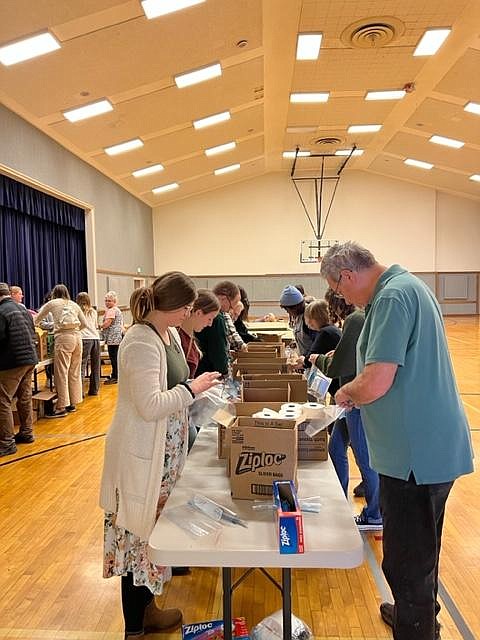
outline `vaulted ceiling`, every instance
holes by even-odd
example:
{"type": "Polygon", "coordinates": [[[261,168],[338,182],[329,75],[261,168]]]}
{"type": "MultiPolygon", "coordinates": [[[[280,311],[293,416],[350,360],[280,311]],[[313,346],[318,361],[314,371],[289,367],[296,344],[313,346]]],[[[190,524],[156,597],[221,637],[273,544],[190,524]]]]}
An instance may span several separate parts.
{"type": "MultiPolygon", "coordinates": [[[[0,65],[0,96],[2,103],[152,207],[272,171],[290,172],[292,160],[282,158],[282,152],[297,148],[317,155],[357,146],[364,154],[350,159],[345,170],[362,169],[480,199],[480,183],[468,178],[480,172],[480,116],[463,110],[468,101],[480,103],[480,1],[472,0],[206,0],[201,4],[150,20],[146,17],[139,0],[84,0],[76,2],[61,0],[17,0],[0,4],[0,46],[48,28],[62,46],[54,52],[10,66],[0,65]],[[452,27],[451,33],[435,56],[416,57],[412,54],[426,28],[452,27]],[[217,62],[221,64],[222,76],[180,90],[173,76],[217,62]],[[114,110],[73,124],[64,118],[63,112],[95,101],[107,97],[114,110]],[[324,35],[318,60],[296,60],[297,34],[318,31],[324,35]],[[401,100],[365,101],[368,90],[404,89],[408,91],[401,100]],[[328,102],[311,104],[290,103],[290,93],[329,92],[328,102]],[[208,128],[194,129],[192,121],[229,110],[231,119],[208,128]],[[139,137],[143,147],[111,157],[103,149],[139,137]],[[433,134],[465,142],[459,150],[430,143],[433,134]],[[346,132],[351,124],[380,124],[379,132],[356,134],[346,132]],[[237,143],[234,149],[207,158],[204,150],[229,142],[237,143]],[[162,163],[164,171],[136,178],[132,171],[162,163]],[[407,157],[433,164],[431,171],[404,164],[407,157]],[[151,189],[176,182],[179,188],[155,195],[151,189]],[[240,164],[237,170],[214,176],[215,169],[240,164]]],[[[299,170],[318,171],[319,158],[298,159],[299,170]]],[[[333,158],[333,170],[344,158],[333,158]]]]}

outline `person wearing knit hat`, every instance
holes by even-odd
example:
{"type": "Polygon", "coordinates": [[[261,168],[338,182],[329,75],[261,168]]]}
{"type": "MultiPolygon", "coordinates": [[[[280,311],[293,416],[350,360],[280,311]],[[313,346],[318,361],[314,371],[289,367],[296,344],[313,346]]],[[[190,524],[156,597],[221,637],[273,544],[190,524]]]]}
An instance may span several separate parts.
{"type": "MultiPolygon", "coordinates": [[[[298,351],[300,356],[304,356],[309,352],[318,332],[311,329],[307,326],[304,320],[304,316],[305,304],[304,297],[300,291],[293,285],[287,285],[283,290],[280,297],[280,306],[287,311],[289,318],[289,325],[293,332],[298,351]]],[[[301,363],[303,367],[303,359],[301,363]]]]}

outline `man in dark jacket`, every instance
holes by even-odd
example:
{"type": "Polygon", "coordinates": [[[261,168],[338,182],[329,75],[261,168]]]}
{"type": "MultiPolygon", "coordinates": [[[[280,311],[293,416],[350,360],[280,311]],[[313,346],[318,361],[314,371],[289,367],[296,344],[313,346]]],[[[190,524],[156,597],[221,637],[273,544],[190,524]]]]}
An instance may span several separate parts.
{"type": "Polygon", "coordinates": [[[0,456],[10,455],[16,452],[16,443],[29,443],[34,441],[32,421],[32,391],[31,378],[33,369],[38,360],[34,342],[35,334],[32,317],[26,309],[11,298],[9,288],[6,283],[0,283],[0,456]],[[20,421],[19,433],[14,434],[12,404],[13,397],[17,397],[17,409],[20,421]]]}

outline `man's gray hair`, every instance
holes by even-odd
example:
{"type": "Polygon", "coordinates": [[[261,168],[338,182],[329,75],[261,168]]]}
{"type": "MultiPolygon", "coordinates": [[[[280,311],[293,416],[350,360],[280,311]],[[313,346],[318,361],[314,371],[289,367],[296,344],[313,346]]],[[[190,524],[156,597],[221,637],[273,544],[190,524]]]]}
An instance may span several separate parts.
{"type": "Polygon", "coordinates": [[[340,278],[340,274],[343,269],[357,272],[372,267],[376,262],[375,258],[369,250],[354,242],[349,241],[342,244],[336,244],[330,247],[322,259],[320,272],[323,278],[328,277],[338,282],[340,278]]]}

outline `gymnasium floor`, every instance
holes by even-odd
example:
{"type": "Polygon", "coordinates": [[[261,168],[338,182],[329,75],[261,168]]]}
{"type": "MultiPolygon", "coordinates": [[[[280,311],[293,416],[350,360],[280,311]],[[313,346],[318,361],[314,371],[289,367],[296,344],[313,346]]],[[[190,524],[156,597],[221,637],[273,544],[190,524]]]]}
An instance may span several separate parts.
{"type": "MultiPolygon", "coordinates": [[[[36,429],[36,442],[31,445],[21,445],[17,454],[0,460],[0,521],[2,525],[2,543],[0,551],[0,639],[121,640],[123,636],[118,580],[102,580],[102,513],[97,505],[104,439],[115,403],[116,386],[106,386],[98,397],[88,397],[76,413],[59,420],[39,420],[36,429]]],[[[295,570],[293,578],[293,611],[309,624],[318,640],[345,640],[350,638],[377,640],[391,638],[390,630],[381,622],[377,606],[389,594],[381,573],[381,536],[364,533],[365,563],[356,570],[295,570]]],[[[480,639],[480,614],[478,603],[480,576],[480,514],[478,504],[480,485],[478,473],[457,480],[448,503],[440,576],[442,640],[480,639]]],[[[450,317],[445,320],[459,388],[469,418],[477,460],[480,450],[480,360],[479,319],[475,317],[450,317]]],[[[221,617],[221,581],[218,569],[194,569],[189,576],[173,578],[159,602],[167,605],[183,608],[186,623],[221,617]]],[[[280,597],[261,574],[255,573],[234,594],[234,615],[245,615],[250,626],[280,607],[280,597]]],[[[178,633],[151,635],[150,638],[180,638],[178,633]]],[[[352,510],[361,510],[361,501],[352,499],[352,510]]],[[[359,480],[354,466],[351,487],[359,480]]]]}

